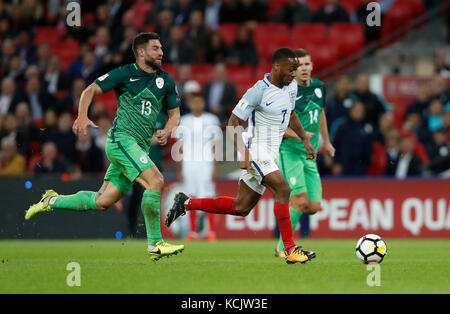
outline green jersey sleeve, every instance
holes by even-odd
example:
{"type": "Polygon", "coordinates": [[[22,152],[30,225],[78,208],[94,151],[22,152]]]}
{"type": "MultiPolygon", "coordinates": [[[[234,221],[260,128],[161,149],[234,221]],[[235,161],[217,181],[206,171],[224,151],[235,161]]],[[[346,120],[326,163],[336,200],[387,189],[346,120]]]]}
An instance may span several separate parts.
{"type": "Polygon", "coordinates": [[[163,107],[167,109],[168,110],[174,109],[180,106],[180,98],[177,91],[175,82],[174,82],[173,78],[169,75],[167,75],[168,86],[167,87],[167,93],[163,99],[163,107]]]}
{"type": "Polygon", "coordinates": [[[122,67],[120,67],[112,70],[106,74],[102,75],[93,82],[96,83],[101,88],[103,93],[104,93],[110,90],[119,86],[127,76],[126,70],[122,67]]]}

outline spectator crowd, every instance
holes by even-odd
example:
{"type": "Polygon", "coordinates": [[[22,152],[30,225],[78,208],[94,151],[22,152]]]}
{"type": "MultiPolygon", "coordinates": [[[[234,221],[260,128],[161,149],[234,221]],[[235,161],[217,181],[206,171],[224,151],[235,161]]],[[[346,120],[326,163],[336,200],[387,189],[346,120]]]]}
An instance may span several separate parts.
{"type": "MultiPolygon", "coordinates": [[[[288,0],[272,11],[271,1],[253,0],[178,0],[132,1],[122,0],[82,1],[82,26],[70,27],[66,26],[67,10],[65,1],[10,0],[0,2],[0,174],[7,175],[31,172],[37,174],[70,172],[74,177],[89,173],[98,174],[106,170],[108,163],[104,150],[107,132],[113,117],[103,101],[95,99],[90,108],[90,117],[100,128],[90,130],[86,136],[76,138],[70,129],[76,116],[82,91],[98,77],[116,67],[136,61],[131,47],[134,36],[142,31],[153,31],[159,33],[164,53],[163,65],[172,65],[182,102],[182,113],[188,113],[190,95],[201,93],[205,101],[207,111],[216,114],[223,126],[243,92],[227,76],[230,68],[256,67],[261,61],[252,33],[259,23],[310,23],[363,22],[366,17],[362,9],[369,2],[364,0],[351,12],[337,0],[323,0],[324,5],[314,9],[304,0],[288,0]],[[192,64],[210,64],[212,70],[205,81],[196,81],[192,64]],[[239,23],[231,41],[225,39],[219,28],[222,23],[239,23]],[[57,49],[60,42],[74,42],[76,51],[69,51],[74,57],[67,61],[65,55],[57,49]],[[38,31],[42,28],[53,28],[54,36],[38,40],[38,31]]],[[[369,90],[369,76],[361,74],[353,81],[345,75],[338,77],[334,94],[328,94],[326,110],[331,138],[336,148],[336,156],[334,160],[323,154],[319,156],[320,173],[332,175],[391,175],[401,178],[412,175],[437,174],[450,170],[450,95],[444,75],[450,68],[444,55],[436,66],[436,78],[432,84],[421,84],[417,90],[416,98],[406,109],[400,123],[395,121],[391,106],[380,96],[369,90]]],[[[379,28],[365,29],[366,42],[380,38],[379,28]]],[[[383,13],[389,9],[396,0],[381,1],[383,13]]],[[[434,1],[423,1],[426,8],[434,5],[434,1]]],[[[261,78],[255,74],[254,81],[261,78]]]]}

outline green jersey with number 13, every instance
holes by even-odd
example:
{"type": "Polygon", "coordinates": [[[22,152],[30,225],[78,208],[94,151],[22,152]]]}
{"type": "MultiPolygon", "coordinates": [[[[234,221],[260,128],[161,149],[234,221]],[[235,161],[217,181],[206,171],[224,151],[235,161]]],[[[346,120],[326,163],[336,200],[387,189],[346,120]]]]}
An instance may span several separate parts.
{"type": "Polygon", "coordinates": [[[111,89],[115,90],[118,106],[113,124],[108,134],[114,142],[114,134],[117,132],[125,133],[131,136],[146,151],[149,149],[151,140],[156,127],[157,118],[162,109],[166,111],[180,106],[180,101],[173,78],[166,71],[159,69],[152,73],[148,73],[141,69],[136,62],[112,70],[94,81],[105,92],[111,89]]]}

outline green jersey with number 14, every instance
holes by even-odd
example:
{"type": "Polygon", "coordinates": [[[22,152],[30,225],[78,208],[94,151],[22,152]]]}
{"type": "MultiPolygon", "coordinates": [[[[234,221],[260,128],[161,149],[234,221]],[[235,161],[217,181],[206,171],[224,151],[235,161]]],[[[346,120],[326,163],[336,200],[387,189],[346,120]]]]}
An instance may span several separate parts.
{"type": "Polygon", "coordinates": [[[119,67],[93,81],[105,92],[111,89],[115,90],[118,106],[113,125],[108,134],[114,142],[114,133],[119,132],[129,134],[146,152],[149,149],[151,140],[156,127],[156,123],[158,115],[164,109],[165,111],[179,107],[180,100],[176,90],[175,83],[172,77],[162,69],[158,69],[152,73],[148,73],[141,69],[136,63],[119,67]]]}
{"type": "MultiPolygon", "coordinates": [[[[311,143],[316,151],[317,152],[318,147],[320,119],[322,110],[325,106],[325,84],[319,80],[311,78],[309,86],[305,87],[299,85],[296,99],[295,110],[305,131],[314,133],[314,135],[311,139],[311,143]]],[[[299,141],[293,138],[286,138],[281,142],[280,150],[286,150],[308,154],[302,142],[299,141]]]]}

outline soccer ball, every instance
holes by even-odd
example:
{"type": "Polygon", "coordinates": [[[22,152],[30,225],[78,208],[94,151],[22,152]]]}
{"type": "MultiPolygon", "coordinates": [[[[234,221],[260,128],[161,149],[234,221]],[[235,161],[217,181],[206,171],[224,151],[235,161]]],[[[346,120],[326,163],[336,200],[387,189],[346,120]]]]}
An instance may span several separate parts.
{"type": "Polygon", "coordinates": [[[362,262],[366,264],[373,263],[381,263],[383,259],[387,252],[386,242],[379,236],[375,234],[367,234],[359,239],[356,245],[356,255],[362,262]]]}

